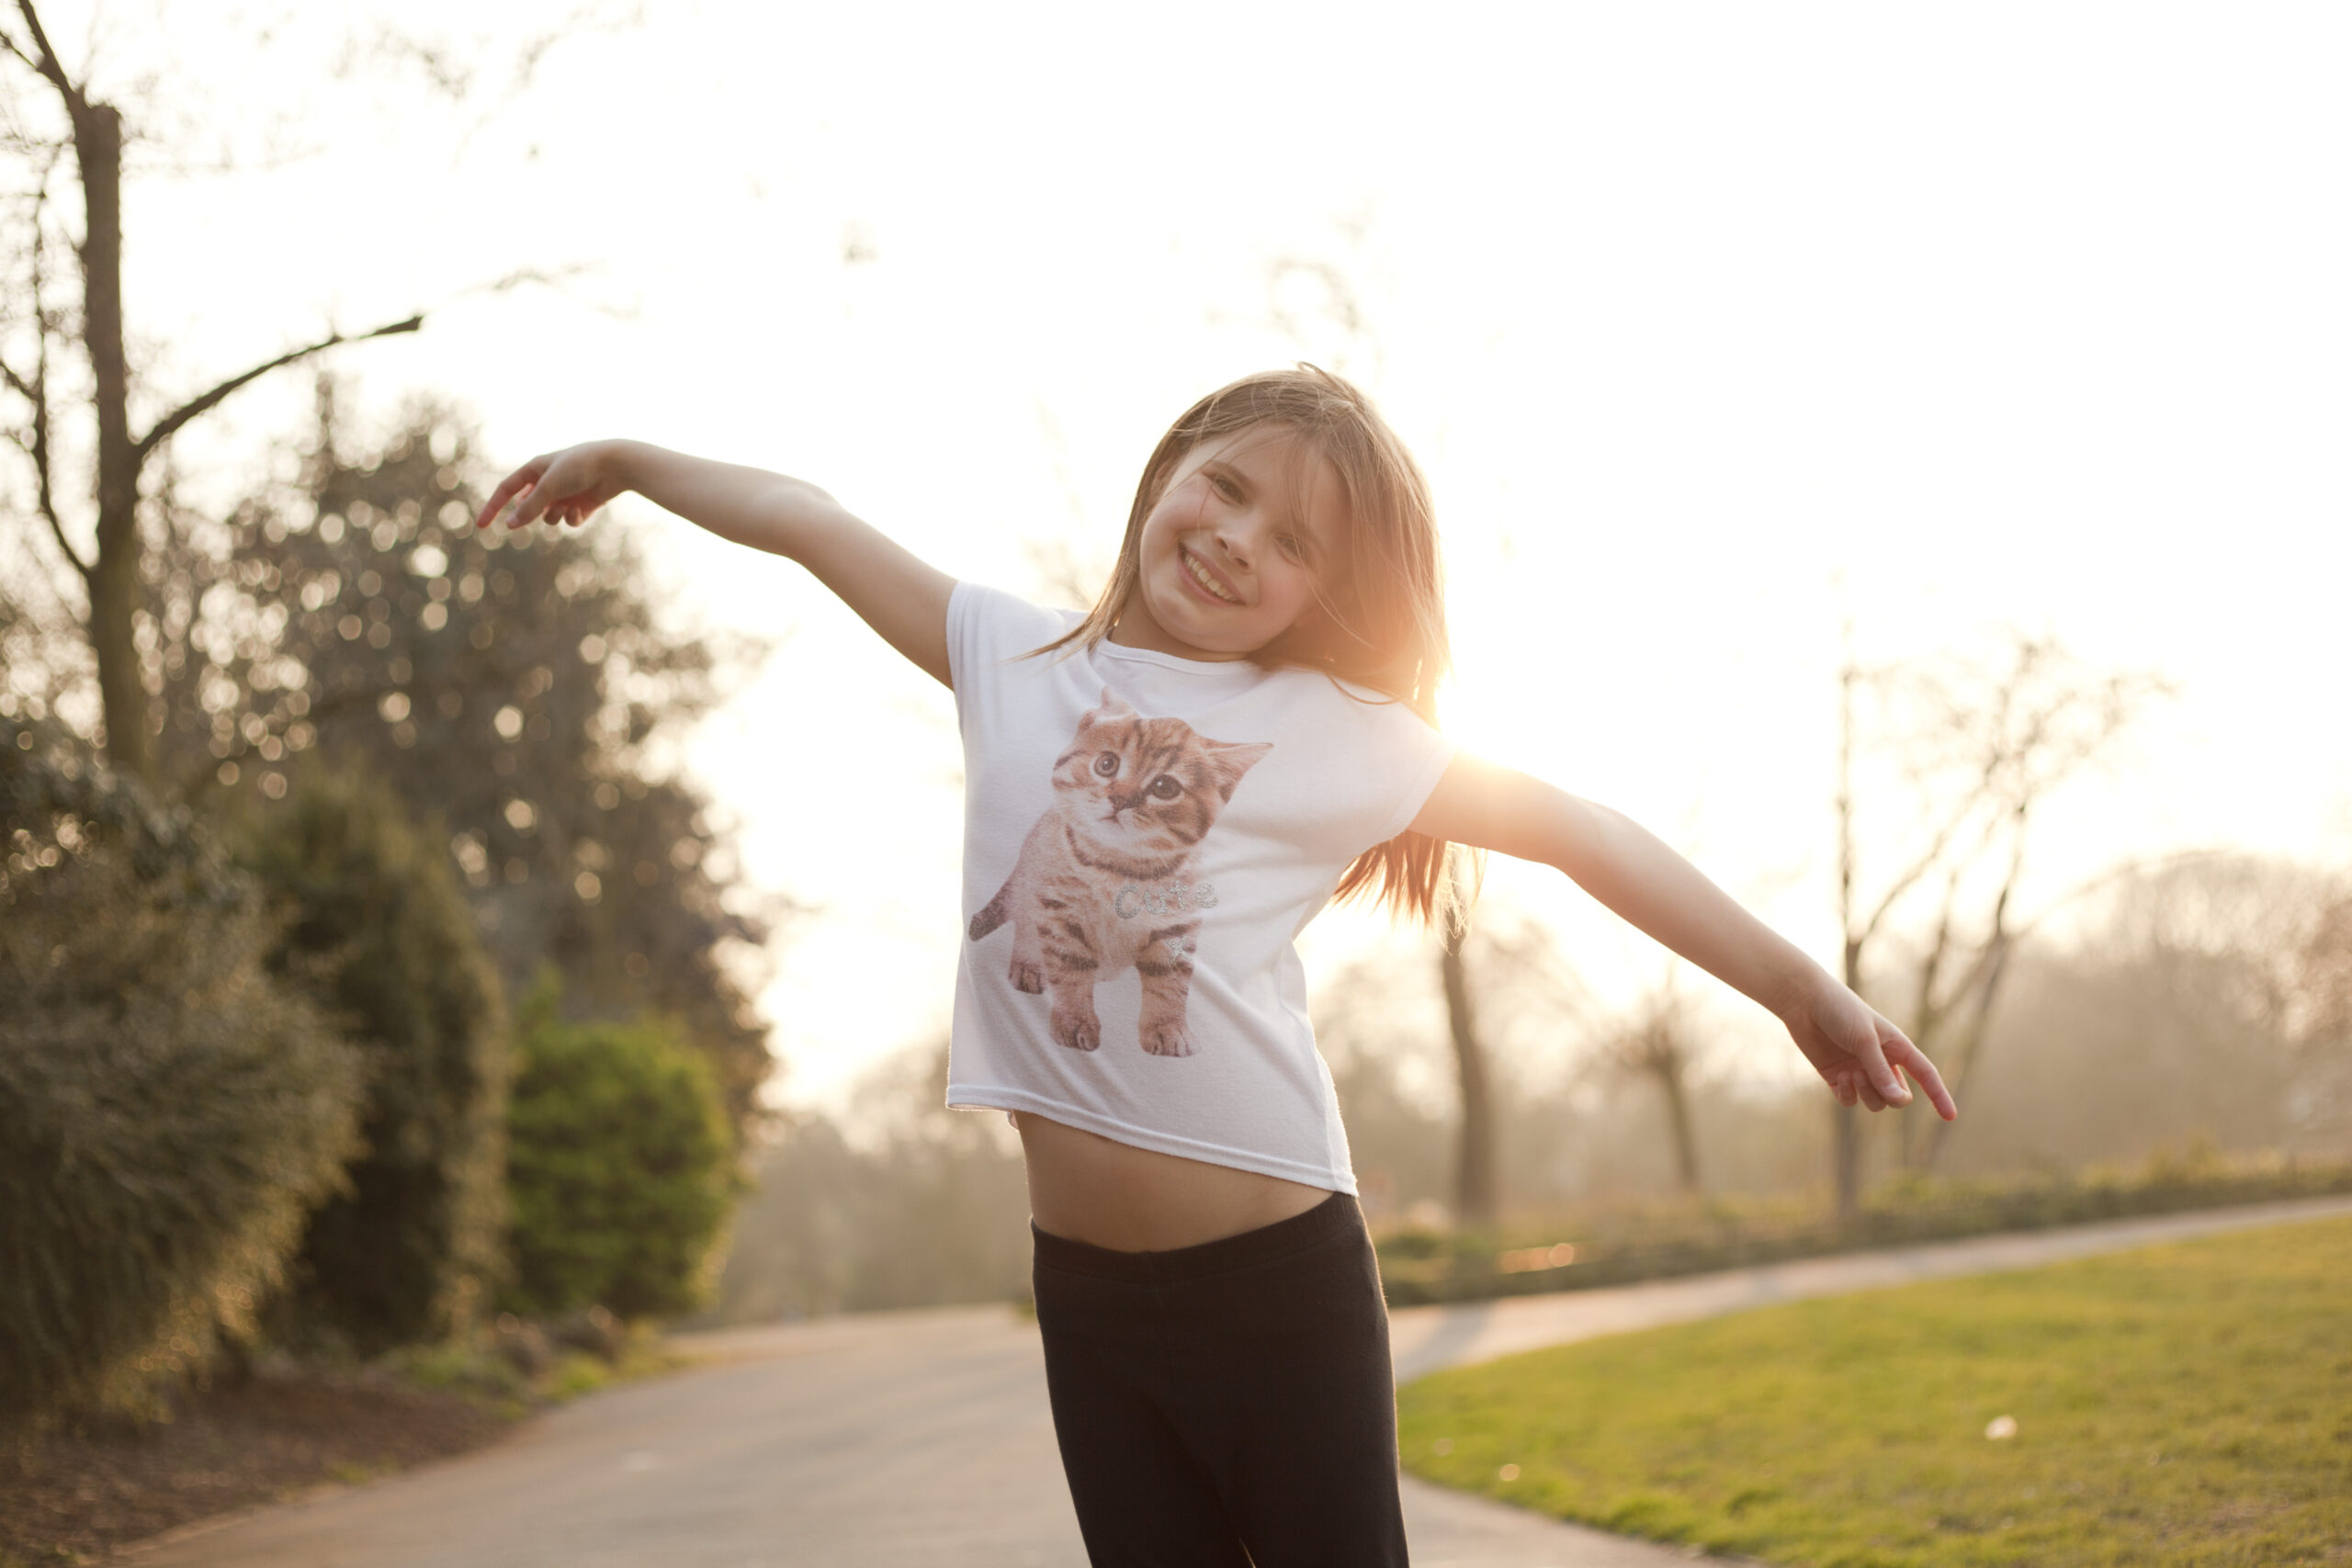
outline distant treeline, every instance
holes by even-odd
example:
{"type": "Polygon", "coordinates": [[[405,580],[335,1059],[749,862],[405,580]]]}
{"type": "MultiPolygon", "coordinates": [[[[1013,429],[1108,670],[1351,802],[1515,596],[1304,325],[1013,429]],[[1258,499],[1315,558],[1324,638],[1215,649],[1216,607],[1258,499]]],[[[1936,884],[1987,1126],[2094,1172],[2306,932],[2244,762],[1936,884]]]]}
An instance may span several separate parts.
{"type": "MultiPolygon", "coordinates": [[[[2339,875],[2261,857],[2214,854],[2118,878],[2068,934],[2026,941],[1981,1047],[1966,1110],[1927,1181],[1892,1117],[1867,1123],[1873,1196],[1855,1223],[1898,1235],[1905,1208],[1942,1203],[1952,1229],[1980,1228],[1986,1213],[2030,1224],[2102,1213],[2303,1190],[2352,1155],[2352,887],[2339,875]],[[2304,1176],[2271,1178],[2230,1164],[2258,1154],[2302,1160],[2304,1176]]],[[[1496,1041],[1501,1213],[1492,1231],[1461,1244],[1493,1248],[1575,1222],[1582,1234],[1616,1235],[1615,1213],[1697,1248],[1819,1249],[1834,1226],[1823,1181],[1832,1112],[1812,1083],[1767,1085],[1709,1036],[1704,1012],[1690,1014],[1680,1087],[1697,1156],[1698,1193],[1685,1193],[1665,1094],[1651,1067],[1612,1046],[1626,1036],[1621,1024],[1557,1009],[1560,956],[1498,917],[1502,935],[1471,942],[1464,961],[1496,1041]],[[1733,1213],[1709,1201],[1756,1199],[1733,1213]]],[[[1016,1143],[999,1117],[942,1111],[945,1056],[934,1046],[877,1069],[841,1120],[809,1113],[778,1122],[758,1155],[758,1188],[740,1214],[714,1316],[738,1322],[834,1310],[1019,1298],[1026,1290],[1026,1209],[1016,1143]]],[[[1334,1073],[1366,1207],[1378,1230],[1442,1235],[1449,1232],[1458,1133],[1435,948],[1419,966],[1386,958],[1335,976],[1317,997],[1317,1026],[1334,1073]]],[[[1899,998],[1916,980],[1896,965],[1886,990],[1899,998]]]]}

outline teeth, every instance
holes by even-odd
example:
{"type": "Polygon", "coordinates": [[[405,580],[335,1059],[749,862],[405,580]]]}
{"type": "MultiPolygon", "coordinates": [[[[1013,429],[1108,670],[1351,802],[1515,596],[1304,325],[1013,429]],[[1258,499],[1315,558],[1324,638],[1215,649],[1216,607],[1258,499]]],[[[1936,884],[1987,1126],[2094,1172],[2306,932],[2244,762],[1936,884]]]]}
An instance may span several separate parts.
{"type": "Polygon", "coordinates": [[[1180,559],[1190,574],[1208,592],[1227,603],[1239,604],[1238,597],[1227,591],[1190,553],[1180,550],[1180,559]]]}

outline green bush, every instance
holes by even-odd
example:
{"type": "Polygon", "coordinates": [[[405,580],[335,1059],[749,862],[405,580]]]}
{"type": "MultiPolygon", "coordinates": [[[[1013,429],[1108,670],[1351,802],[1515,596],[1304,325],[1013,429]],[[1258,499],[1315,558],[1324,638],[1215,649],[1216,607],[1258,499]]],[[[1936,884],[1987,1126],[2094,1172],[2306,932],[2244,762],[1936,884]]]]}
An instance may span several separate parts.
{"type": "Polygon", "coordinates": [[[243,1330],[353,1147],[361,1063],[313,1006],[273,978],[266,963],[277,932],[251,886],[219,860],[191,826],[115,779],[72,742],[0,721],[0,1413],[19,1419],[142,1391],[201,1361],[218,1328],[243,1330]]]}
{"type": "Polygon", "coordinates": [[[362,1156],[350,1166],[348,1188],[312,1215],[301,1253],[293,1298],[310,1322],[329,1324],[363,1354],[461,1332],[483,1307],[503,1265],[503,1129],[508,1070],[503,998],[446,853],[413,828],[397,798],[383,785],[353,774],[304,776],[283,804],[259,808],[247,824],[242,858],[284,907],[288,924],[274,962],[282,973],[302,980],[361,1049],[368,1069],[362,1156]]]}
{"type": "Polygon", "coordinates": [[[554,1315],[598,1303],[628,1318],[684,1311],[700,1303],[707,1289],[716,1242],[736,1188],[727,1122],[708,1064],[658,1023],[566,1022],[558,1018],[556,987],[549,979],[526,1002],[509,1118],[508,1164],[514,1275],[507,1300],[515,1311],[554,1315]]]}

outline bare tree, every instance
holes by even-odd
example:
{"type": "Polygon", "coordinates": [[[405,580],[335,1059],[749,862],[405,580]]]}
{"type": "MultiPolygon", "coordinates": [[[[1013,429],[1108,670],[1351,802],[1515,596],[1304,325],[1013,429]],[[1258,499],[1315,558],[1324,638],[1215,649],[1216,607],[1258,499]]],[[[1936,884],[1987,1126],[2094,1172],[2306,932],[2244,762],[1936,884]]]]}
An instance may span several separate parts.
{"type": "Polygon", "coordinates": [[[1700,1155],[1689,1089],[1689,1073],[1696,1054],[1687,999],[1679,986],[1676,967],[1669,965],[1665,979],[1601,1035],[1595,1052],[1598,1063],[1614,1071],[1649,1080],[1657,1089],[1674,1152],[1678,1184],[1683,1194],[1695,1196],[1702,1188],[1700,1155]]]}
{"type": "Polygon", "coordinates": [[[2337,1125],[2352,1128],[2352,879],[2338,877],[2334,884],[2333,896],[2324,900],[2300,953],[2301,987],[2306,1008],[2301,1021],[2305,1046],[2313,1066],[2312,1078],[2337,1125]]]}
{"type": "MultiPolygon", "coordinates": [[[[141,573],[143,490],[151,470],[175,436],[241,389],[272,373],[344,344],[418,331],[421,312],[356,333],[333,330],[274,354],[192,394],[173,397],[140,429],[123,290],[123,193],[127,122],[124,108],[101,95],[88,68],[77,73],[64,62],[33,0],[17,0],[14,25],[0,27],[0,55],[28,73],[51,100],[45,114],[29,99],[13,95],[0,143],[22,164],[24,178],[7,218],[17,231],[7,307],[0,318],[0,380],[16,406],[0,429],[29,467],[35,507],[86,594],[85,631],[95,658],[106,750],[118,766],[152,781],[155,773],[153,733],[159,717],[142,675],[137,643],[149,593],[141,573]],[[61,448],[61,423],[87,423],[91,432],[86,476],[69,476],[61,448]],[[57,188],[69,171],[81,197],[80,233],[73,235],[57,211],[57,188]],[[71,511],[93,525],[90,548],[77,548],[66,525],[71,511]],[[86,363],[86,380],[68,371],[76,356],[86,363]],[[86,490],[86,513],[74,491],[86,490]]],[[[383,58],[429,65],[441,55],[388,28],[372,47],[383,58]]],[[[509,91],[520,92],[554,36],[528,42],[509,91]]],[[[518,275],[489,287],[507,288],[538,275],[518,275]]],[[[459,92],[463,84],[436,80],[439,91],[459,92]]]]}
{"type": "Polygon", "coordinates": [[[1475,1226],[1491,1224],[1497,1211],[1497,1165],[1494,1085],[1485,1041],[1480,1032],[1464,958],[1474,897],[1466,853],[1457,846],[1450,852],[1448,871],[1451,896],[1443,911],[1440,966],[1457,1077],[1459,1106],[1455,1170],[1455,1213],[1459,1224],[1475,1226]]]}
{"type": "MultiPolygon", "coordinates": [[[[1999,653],[1984,659],[1952,654],[1867,669],[1853,657],[1850,622],[1839,673],[1840,719],[1836,810],[1843,980],[1859,992],[1874,976],[1865,961],[1898,909],[1913,907],[1931,888],[1933,900],[1903,1021],[1958,1094],[1981,1065],[1990,1019],[2021,931],[2016,903],[2036,816],[2062,785],[2109,757],[2117,739],[2167,684],[2153,672],[2094,669],[2051,637],[2011,629],[1999,653]],[[1864,895],[1856,784],[1858,752],[1866,750],[1888,763],[1911,795],[1906,845],[1870,897],[1864,895]],[[1872,703],[1872,728],[1866,736],[1855,709],[1861,699],[1872,703]]],[[[1860,1154],[1857,1111],[1837,1109],[1834,1177],[1839,1213],[1850,1215],[1860,1204],[1860,1154]]],[[[1903,1126],[1905,1163],[1925,1168],[1942,1146],[1944,1123],[1920,1131],[1903,1126]]]]}
{"type": "Polygon", "coordinates": [[[63,556],[83,580],[88,600],[87,630],[96,659],[107,750],[118,766],[152,781],[153,771],[148,705],[137,655],[135,617],[142,595],[138,530],[141,482],[152,458],[177,432],[258,378],[345,343],[415,331],[423,322],[416,315],[356,333],[331,333],[310,344],[281,352],[187,399],[134,432],[122,289],[122,185],[125,120],[119,107],[95,97],[62,61],[31,0],[17,0],[22,31],[0,30],[0,49],[51,88],[65,117],[61,135],[17,127],[18,151],[33,164],[24,248],[28,266],[26,321],[8,324],[31,339],[30,364],[0,364],[0,377],[21,405],[20,420],[6,432],[32,466],[36,503],[63,556]],[[95,512],[95,548],[85,558],[69,538],[60,507],[52,367],[68,339],[77,341],[88,361],[95,446],[90,488],[95,512]],[[79,310],[67,310],[55,302],[51,186],[69,152],[82,195],[82,234],[73,244],[79,259],[79,310]]]}
{"type": "Polygon", "coordinates": [[[1440,967],[1460,1100],[1455,1167],[1456,1208],[1467,1223],[1484,1223],[1499,1209],[1502,1128],[1507,1119],[1498,1101],[1503,1075],[1496,1070],[1491,1051],[1498,1041],[1540,1053],[1566,1045],[1568,1055],[1585,1055],[1605,1043],[1625,1029],[1615,1023],[1563,956],[1549,929],[1531,919],[1480,924],[1474,931],[1470,918],[1476,896],[1475,854],[1456,845],[1440,967]],[[1483,1191],[1485,1208],[1474,1206],[1483,1191]]]}

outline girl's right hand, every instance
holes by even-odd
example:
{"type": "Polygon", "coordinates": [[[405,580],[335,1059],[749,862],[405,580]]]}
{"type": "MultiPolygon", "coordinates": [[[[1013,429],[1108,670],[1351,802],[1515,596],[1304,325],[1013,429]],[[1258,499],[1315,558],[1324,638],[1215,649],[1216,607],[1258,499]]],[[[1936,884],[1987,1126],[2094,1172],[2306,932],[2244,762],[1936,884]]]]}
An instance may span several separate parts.
{"type": "Polygon", "coordinates": [[[533,457],[503,479],[486,502],[475,521],[478,529],[491,525],[511,501],[514,504],[509,529],[539,520],[578,525],[630,487],[620,472],[620,443],[599,440],[533,457]]]}
{"type": "Polygon", "coordinates": [[[503,480],[481,509],[476,526],[488,527],[512,504],[511,528],[538,520],[578,525],[627,490],[730,541],[785,557],[804,566],[906,658],[944,684],[951,682],[945,631],[946,609],[956,582],[843,509],[831,495],[811,484],[762,469],[698,458],[633,440],[592,442],[533,458],[503,480]]]}

